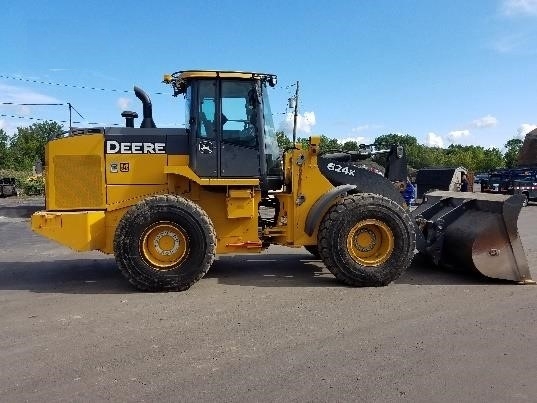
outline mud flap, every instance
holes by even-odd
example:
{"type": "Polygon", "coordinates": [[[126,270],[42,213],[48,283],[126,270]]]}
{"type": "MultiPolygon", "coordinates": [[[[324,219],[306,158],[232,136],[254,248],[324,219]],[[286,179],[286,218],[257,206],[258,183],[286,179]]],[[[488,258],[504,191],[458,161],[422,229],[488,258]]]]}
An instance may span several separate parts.
{"type": "Polygon", "coordinates": [[[527,283],[534,283],[531,278],[528,262],[518,233],[517,222],[524,198],[520,195],[505,196],[481,193],[453,192],[436,191],[427,194],[424,203],[412,212],[418,229],[417,250],[430,257],[435,264],[443,266],[475,270],[488,277],[527,283]]]}

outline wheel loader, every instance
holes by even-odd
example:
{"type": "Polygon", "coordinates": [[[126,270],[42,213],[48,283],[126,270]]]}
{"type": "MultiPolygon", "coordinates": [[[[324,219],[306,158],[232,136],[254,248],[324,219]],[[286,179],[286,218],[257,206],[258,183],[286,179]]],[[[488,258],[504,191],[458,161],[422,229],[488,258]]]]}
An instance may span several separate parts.
{"type": "Polygon", "coordinates": [[[521,198],[441,192],[428,194],[424,203],[411,214],[401,195],[400,185],[407,180],[405,151],[397,144],[386,151],[362,146],[358,152],[320,152],[318,136],[312,136],[307,146],[294,145],[286,150],[279,150],[268,96],[277,79],[275,75],[249,72],[188,70],[164,76],[164,82],[171,85],[174,96],[182,95],[186,102],[185,128],[157,128],[152,116],[152,104],[146,93],[136,86],[133,90],[144,106],[140,128],[133,127],[137,112],[124,111],[125,127],[73,129],[68,136],[50,141],[46,147],[46,210],[33,214],[31,221],[33,231],[78,251],[98,250],[115,256],[120,271],[137,289],[151,291],[179,291],[188,289],[209,270],[217,254],[259,253],[270,245],[304,247],[321,259],[336,279],[353,286],[382,286],[394,281],[410,264],[417,251],[429,257],[433,263],[475,269],[488,276],[523,282],[532,282],[528,265],[515,225],[522,203],[521,198]],[[386,169],[383,177],[367,167],[363,159],[380,152],[386,154],[386,169]]]}

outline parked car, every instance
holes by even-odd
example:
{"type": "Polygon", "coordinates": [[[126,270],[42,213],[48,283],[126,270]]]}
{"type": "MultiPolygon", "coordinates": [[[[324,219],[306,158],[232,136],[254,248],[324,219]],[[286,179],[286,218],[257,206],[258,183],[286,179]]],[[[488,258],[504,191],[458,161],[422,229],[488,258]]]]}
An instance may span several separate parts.
{"type": "Polygon", "coordinates": [[[476,173],[474,176],[474,183],[478,184],[482,184],[483,182],[484,181],[488,181],[489,175],[488,173],[476,173]]]}
{"type": "Polygon", "coordinates": [[[483,185],[483,181],[481,191],[486,193],[509,194],[522,194],[525,196],[524,205],[525,207],[529,201],[537,201],[537,167],[530,167],[528,168],[500,169],[491,172],[488,179],[487,183],[483,185]]]}
{"type": "Polygon", "coordinates": [[[0,181],[0,198],[3,198],[13,196],[17,196],[16,183],[16,179],[14,178],[1,178],[0,181]]]}

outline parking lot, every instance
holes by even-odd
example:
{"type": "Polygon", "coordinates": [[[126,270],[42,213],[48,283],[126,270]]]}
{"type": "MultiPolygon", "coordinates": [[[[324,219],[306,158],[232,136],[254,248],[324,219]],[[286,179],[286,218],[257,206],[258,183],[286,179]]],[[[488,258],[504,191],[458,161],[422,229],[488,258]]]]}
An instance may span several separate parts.
{"type": "MultiPolygon", "coordinates": [[[[220,256],[206,277],[183,293],[143,293],[135,291],[118,271],[113,258],[96,252],[77,254],[31,233],[27,220],[8,213],[0,219],[0,400],[5,401],[350,401],[455,401],[512,402],[535,401],[537,366],[537,286],[524,286],[487,279],[472,274],[446,271],[417,262],[397,281],[384,288],[352,288],[338,283],[328,271],[305,250],[273,247],[261,255],[220,256]]],[[[533,276],[537,280],[537,205],[529,205],[519,216],[519,229],[533,276]]]]}

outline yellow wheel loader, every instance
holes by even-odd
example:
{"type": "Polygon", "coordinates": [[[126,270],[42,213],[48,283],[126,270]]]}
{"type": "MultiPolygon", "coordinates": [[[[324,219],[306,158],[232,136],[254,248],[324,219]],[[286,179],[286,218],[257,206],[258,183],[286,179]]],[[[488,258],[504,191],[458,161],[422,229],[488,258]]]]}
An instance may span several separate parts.
{"type": "Polygon", "coordinates": [[[306,248],[322,259],[327,268],[342,282],[355,286],[383,286],[394,280],[410,265],[417,248],[436,263],[474,268],[489,276],[527,282],[531,280],[527,263],[516,229],[516,222],[522,203],[516,196],[490,199],[469,194],[435,193],[412,215],[405,205],[398,186],[407,179],[404,148],[395,146],[388,150],[375,150],[367,146],[354,153],[319,153],[319,137],[311,137],[308,147],[295,146],[282,152],[278,147],[268,96],[269,88],[276,83],[276,75],[228,71],[184,71],[165,76],[164,81],[173,87],[174,96],[183,95],[186,101],[186,128],[157,128],[152,117],[152,106],[148,96],[138,87],[133,90],[144,106],[140,128],[134,128],[135,112],[125,111],[126,126],[72,130],[69,136],[49,142],[46,147],[46,209],[31,216],[34,231],[78,251],[98,250],[114,255],[121,272],[137,289],[153,291],[185,290],[205,275],[217,254],[258,253],[272,244],[306,248]],[[361,160],[378,152],[387,153],[385,176],[378,175],[361,160]]]}

